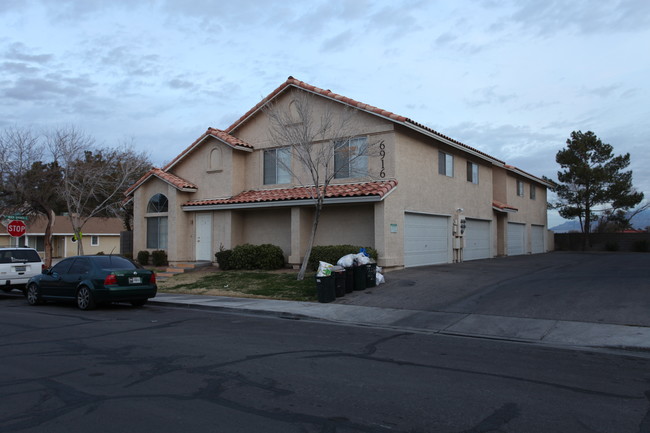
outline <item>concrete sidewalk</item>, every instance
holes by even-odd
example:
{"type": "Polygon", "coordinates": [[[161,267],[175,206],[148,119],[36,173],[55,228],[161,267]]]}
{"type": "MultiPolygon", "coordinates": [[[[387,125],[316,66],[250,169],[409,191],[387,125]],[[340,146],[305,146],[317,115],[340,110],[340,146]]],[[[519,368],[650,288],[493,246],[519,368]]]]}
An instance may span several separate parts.
{"type": "Polygon", "coordinates": [[[186,308],[209,309],[234,312],[273,315],[277,317],[318,319],[332,322],[415,332],[422,332],[488,338],[566,346],[644,350],[650,349],[650,327],[607,324],[560,320],[524,318],[479,314],[419,311],[402,309],[335,304],[329,304],[273,300],[159,293],[156,298],[149,300],[153,304],[186,308]]]}

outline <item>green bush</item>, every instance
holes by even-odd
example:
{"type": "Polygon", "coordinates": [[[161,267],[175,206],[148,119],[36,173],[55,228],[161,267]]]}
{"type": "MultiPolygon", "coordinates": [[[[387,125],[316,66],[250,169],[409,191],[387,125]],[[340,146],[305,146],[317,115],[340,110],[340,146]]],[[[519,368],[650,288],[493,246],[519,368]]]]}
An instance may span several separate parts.
{"type": "Polygon", "coordinates": [[[221,249],[220,251],[215,254],[216,260],[218,264],[220,269],[225,271],[228,270],[232,269],[231,265],[230,264],[230,258],[232,255],[233,250],[227,249],[229,250],[221,249]]]}
{"type": "Polygon", "coordinates": [[[104,255],[106,254],[102,251],[100,251],[95,254],[97,255],[104,255]]]}
{"type": "Polygon", "coordinates": [[[238,269],[251,270],[258,269],[269,270],[282,268],[285,264],[284,259],[284,254],[281,248],[277,246],[269,244],[258,245],[244,244],[235,247],[227,259],[229,269],[238,269]]]}
{"type": "Polygon", "coordinates": [[[633,251],[636,252],[650,252],[650,242],[647,240],[640,240],[633,243],[633,251]]]}
{"type": "Polygon", "coordinates": [[[608,251],[612,252],[617,251],[619,250],[619,246],[618,242],[614,241],[610,241],[605,243],[605,250],[608,251]]]}
{"type": "MultiPolygon", "coordinates": [[[[362,247],[350,245],[332,245],[328,246],[313,246],[308,265],[308,268],[314,271],[318,270],[319,262],[322,261],[335,265],[340,258],[348,254],[357,254],[362,247]]],[[[377,260],[378,253],[373,247],[365,247],[367,252],[373,260],[377,260]]]]}
{"type": "Polygon", "coordinates": [[[144,266],[149,264],[149,261],[150,255],[149,251],[144,250],[137,252],[137,262],[142,265],[144,266]]]}
{"type": "Polygon", "coordinates": [[[122,254],[121,253],[122,256],[131,260],[133,259],[133,254],[130,252],[122,254]]]}
{"type": "Polygon", "coordinates": [[[167,266],[168,263],[166,251],[162,250],[156,250],[151,253],[152,259],[152,264],[157,267],[160,266],[167,266]]]}

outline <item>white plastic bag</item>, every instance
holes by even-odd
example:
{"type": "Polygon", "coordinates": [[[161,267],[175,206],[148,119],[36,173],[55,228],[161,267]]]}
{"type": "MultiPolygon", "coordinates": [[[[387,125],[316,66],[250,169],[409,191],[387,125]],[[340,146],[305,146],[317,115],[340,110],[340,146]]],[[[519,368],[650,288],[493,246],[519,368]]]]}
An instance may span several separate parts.
{"type": "Polygon", "coordinates": [[[376,272],[376,285],[377,285],[381,284],[385,282],[385,278],[384,277],[380,272],[376,272]]]}
{"type": "Polygon", "coordinates": [[[357,255],[353,254],[349,254],[342,257],[338,260],[337,265],[346,268],[351,267],[354,265],[354,261],[357,255]]]}
{"type": "Polygon", "coordinates": [[[320,277],[329,276],[331,275],[333,265],[329,264],[330,263],[320,261],[318,270],[316,276],[320,277]]]}
{"type": "Polygon", "coordinates": [[[366,254],[360,253],[355,255],[355,258],[357,265],[364,265],[370,263],[370,258],[365,255],[366,254]]]}

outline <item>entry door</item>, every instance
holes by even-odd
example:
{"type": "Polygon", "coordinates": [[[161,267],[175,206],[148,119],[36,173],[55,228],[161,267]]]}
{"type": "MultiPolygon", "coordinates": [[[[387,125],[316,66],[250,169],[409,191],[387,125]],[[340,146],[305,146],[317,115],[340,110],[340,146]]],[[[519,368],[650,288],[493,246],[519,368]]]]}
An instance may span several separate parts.
{"type": "Polygon", "coordinates": [[[196,251],[195,256],[197,261],[212,261],[212,214],[208,213],[198,213],[195,220],[196,230],[196,251]]]}

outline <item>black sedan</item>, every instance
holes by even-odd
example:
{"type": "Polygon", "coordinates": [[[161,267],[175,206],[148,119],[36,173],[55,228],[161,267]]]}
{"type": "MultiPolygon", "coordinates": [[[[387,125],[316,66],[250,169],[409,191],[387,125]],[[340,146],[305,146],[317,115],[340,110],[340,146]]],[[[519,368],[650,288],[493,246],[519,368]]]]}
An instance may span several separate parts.
{"type": "Polygon", "coordinates": [[[48,301],[75,301],[78,307],[83,310],[93,309],[99,303],[120,302],[129,302],[134,306],[143,306],[149,298],[155,297],[157,290],[155,272],[143,268],[130,260],[121,256],[109,255],[96,255],[94,256],[78,256],[67,258],[41,274],[30,278],[27,284],[26,297],[29,304],[35,305],[48,301]]]}

